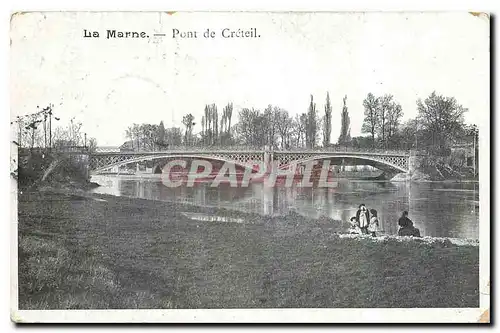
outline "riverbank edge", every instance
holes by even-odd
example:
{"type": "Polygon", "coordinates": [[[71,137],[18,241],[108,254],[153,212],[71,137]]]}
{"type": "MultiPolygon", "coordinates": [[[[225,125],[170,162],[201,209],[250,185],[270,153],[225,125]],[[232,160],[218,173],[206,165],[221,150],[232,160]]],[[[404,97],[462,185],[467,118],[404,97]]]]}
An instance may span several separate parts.
{"type": "Polygon", "coordinates": [[[431,183],[452,184],[456,184],[463,183],[467,184],[472,183],[479,183],[478,179],[465,178],[463,179],[439,179],[441,180],[434,179],[429,175],[418,171],[413,174],[404,173],[400,173],[396,175],[387,181],[394,182],[400,182],[423,183],[431,183]]]}
{"type": "MultiPolygon", "coordinates": [[[[276,216],[266,217],[257,213],[247,213],[232,209],[223,208],[214,206],[204,206],[188,203],[181,203],[173,201],[169,201],[117,196],[109,194],[93,193],[81,188],[53,187],[40,187],[38,191],[66,195],[77,196],[97,200],[110,200],[119,201],[124,198],[133,202],[140,204],[146,203],[151,204],[157,203],[167,206],[171,209],[192,213],[202,213],[221,216],[251,220],[260,218],[266,220],[285,221],[288,216],[276,216]]],[[[426,236],[422,237],[418,237],[391,235],[386,235],[374,237],[370,235],[366,235],[343,233],[337,233],[339,237],[357,239],[368,242],[382,242],[394,239],[398,241],[425,243],[431,245],[442,244],[447,245],[451,244],[459,246],[479,246],[479,240],[477,239],[426,236]]],[[[318,219],[314,219],[299,215],[303,219],[302,223],[335,223],[335,220],[325,216],[318,219]]]]}
{"type": "Polygon", "coordinates": [[[19,230],[19,307],[23,309],[173,308],[282,307],[403,307],[476,307],[478,300],[479,249],[475,242],[454,244],[450,239],[388,236],[383,237],[359,236],[339,233],[340,227],[336,220],[308,219],[296,214],[271,217],[187,204],[91,193],[83,191],[54,191],[21,193],[19,230]],[[186,217],[183,211],[192,211],[212,216],[243,217],[244,223],[199,222],[186,217]]]}

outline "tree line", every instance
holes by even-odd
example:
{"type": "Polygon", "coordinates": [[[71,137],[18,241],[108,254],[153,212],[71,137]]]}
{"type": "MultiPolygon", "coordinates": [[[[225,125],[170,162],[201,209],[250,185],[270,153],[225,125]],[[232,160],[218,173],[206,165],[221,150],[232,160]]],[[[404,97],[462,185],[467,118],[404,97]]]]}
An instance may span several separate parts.
{"type": "Polygon", "coordinates": [[[464,123],[464,115],[468,110],[461,105],[454,97],[447,97],[434,92],[423,100],[419,98],[416,102],[417,116],[402,123],[403,111],[401,105],[395,100],[393,95],[388,94],[378,97],[369,93],[363,102],[364,110],[364,118],[362,126],[362,133],[368,133],[367,137],[353,138],[353,146],[374,147],[392,149],[418,149],[428,151],[435,155],[448,155],[453,144],[462,143],[469,143],[478,138],[478,131],[476,125],[468,125],[464,123]]]}
{"type": "MultiPolygon", "coordinates": [[[[465,125],[464,114],[468,111],[453,97],[447,97],[434,92],[427,97],[416,101],[417,116],[402,123],[403,109],[391,93],[379,96],[369,93],[363,101],[364,119],[361,125],[362,136],[350,137],[351,124],[347,100],[347,96],[343,96],[342,107],[338,112],[341,127],[339,136],[335,142],[331,142],[333,115],[333,106],[328,92],[322,110],[317,105],[312,94],[305,112],[293,116],[286,110],[276,105],[269,105],[262,110],[254,108],[241,108],[237,113],[238,121],[234,121],[235,110],[232,103],[227,103],[220,112],[216,104],[205,104],[203,115],[200,120],[202,130],[195,133],[196,119],[191,113],[184,115],[182,121],[183,127],[173,127],[165,128],[163,121],[158,124],[132,124],[125,131],[127,141],[123,148],[135,150],[160,150],[178,146],[209,147],[238,145],[256,148],[261,148],[265,146],[281,149],[329,147],[336,146],[362,148],[400,149],[404,150],[419,149],[430,151],[442,155],[448,154],[452,144],[475,141],[477,146],[478,130],[475,125],[465,125]]],[[[61,119],[53,113],[53,104],[43,108],[39,108],[32,114],[17,117],[11,124],[15,124],[18,136],[15,142],[20,148],[55,148],[73,146],[85,146],[93,150],[97,145],[95,138],[88,138],[82,130],[83,124],[73,118],[64,126],[53,126],[61,119]]]]}
{"type": "MultiPolygon", "coordinates": [[[[239,145],[251,147],[261,147],[268,146],[276,148],[287,149],[293,147],[302,147],[315,148],[318,143],[322,121],[317,111],[313,96],[311,94],[309,108],[305,113],[292,117],[288,111],[277,106],[269,105],[263,110],[252,108],[242,108],[238,113],[238,122],[233,123],[234,109],[233,104],[229,103],[223,107],[221,113],[216,104],[207,104],[204,109],[204,113],[201,119],[201,129],[200,133],[194,133],[195,119],[191,113],[184,115],[182,120],[183,128],[175,127],[165,128],[162,120],[159,125],[151,124],[133,124],[127,128],[125,133],[128,140],[126,146],[130,149],[139,150],[143,149],[154,150],[175,146],[203,146],[207,147],[216,146],[239,145]]],[[[323,143],[330,145],[332,110],[330,102],[325,107],[325,128],[330,131],[324,134],[323,143]]]]}
{"type": "Polygon", "coordinates": [[[334,109],[328,92],[322,109],[318,107],[313,95],[310,95],[309,104],[304,112],[293,116],[286,110],[276,105],[268,105],[264,110],[253,108],[241,108],[237,113],[237,122],[233,118],[235,111],[232,103],[225,104],[221,112],[216,104],[205,104],[203,115],[200,120],[202,130],[195,134],[194,129],[197,123],[195,117],[190,113],[183,116],[182,127],[165,128],[162,121],[159,125],[147,124],[133,124],[126,131],[129,149],[138,150],[160,150],[168,147],[181,146],[211,147],[237,145],[258,148],[266,146],[280,149],[330,147],[336,146],[362,148],[403,149],[431,149],[442,152],[449,148],[454,143],[465,140],[469,135],[477,135],[477,128],[464,124],[463,115],[467,110],[453,97],[446,97],[433,92],[429,97],[416,100],[417,117],[402,123],[403,111],[401,104],[390,93],[378,97],[369,92],[363,102],[364,118],[361,127],[362,136],[351,137],[351,125],[347,97],[343,96],[342,107],[338,112],[341,127],[339,136],[334,143],[331,139],[334,109]]]}
{"type": "Polygon", "coordinates": [[[86,147],[91,151],[95,150],[97,143],[96,139],[92,137],[88,137],[82,130],[83,124],[72,117],[66,126],[54,124],[62,119],[54,114],[54,105],[50,103],[47,107],[41,108],[37,107],[37,111],[33,113],[22,116],[18,116],[10,123],[16,126],[17,138],[14,142],[20,149],[32,149],[36,148],[53,149],[59,149],[71,147],[86,147]]]}

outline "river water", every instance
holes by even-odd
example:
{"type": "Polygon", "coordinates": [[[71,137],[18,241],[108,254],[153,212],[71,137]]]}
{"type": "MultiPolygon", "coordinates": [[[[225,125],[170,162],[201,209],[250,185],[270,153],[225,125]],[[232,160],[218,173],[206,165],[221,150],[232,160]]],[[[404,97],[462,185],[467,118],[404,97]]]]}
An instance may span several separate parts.
{"type": "Polygon", "coordinates": [[[131,175],[94,175],[91,180],[101,185],[92,192],[154,200],[183,202],[204,206],[221,207],[246,212],[251,212],[268,215],[286,215],[291,209],[305,217],[316,218],[324,216],[344,222],[347,228],[350,217],[354,216],[360,203],[377,210],[383,234],[397,234],[397,221],[402,211],[407,210],[410,218],[420,230],[423,236],[450,237],[478,239],[479,233],[479,191],[477,183],[420,183],[398,182],[360,181],[339,179],[334,188],[267,187],[260,183],[251,184],[245,188],[234,188],[227,186],[210,187],[209,184],[197,184],[193,187],[168,188],[162,182],[161,175],[146,174],[141,176],[131,175]]]}

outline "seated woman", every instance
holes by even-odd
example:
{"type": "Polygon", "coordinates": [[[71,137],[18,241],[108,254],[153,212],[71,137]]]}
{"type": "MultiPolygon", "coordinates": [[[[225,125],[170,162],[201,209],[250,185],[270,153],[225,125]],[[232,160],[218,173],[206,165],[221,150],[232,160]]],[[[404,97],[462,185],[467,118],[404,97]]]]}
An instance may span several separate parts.
{"type": "Polygon", "coordinates": [[[349,220],[350,226],[349,231],[347,231],[351,234],[361,234],[361,229],[360,229],[358,224],[356,220],[356,217],[351,217],[350,222],[349,220]]]}
{"type": "Polygon", "coordinates": [[[379,222],[378,217],[378,212],[374,209],[370,209],[371,219],[370,217],[370,222],[368,227],[368,231],[370,232],[373,237],[376,237],[376,232],[379,232],[380,230],[379,222]]]}
{"type": "Polygon", "coordinates": [[[408,212],[404,210],[400,219],[399,217],[398,224],[401,227],[398,231],[398,236],[406,236],[421,237],[419,229],[414,227],[413,223],[408,217],[408,212]]]}

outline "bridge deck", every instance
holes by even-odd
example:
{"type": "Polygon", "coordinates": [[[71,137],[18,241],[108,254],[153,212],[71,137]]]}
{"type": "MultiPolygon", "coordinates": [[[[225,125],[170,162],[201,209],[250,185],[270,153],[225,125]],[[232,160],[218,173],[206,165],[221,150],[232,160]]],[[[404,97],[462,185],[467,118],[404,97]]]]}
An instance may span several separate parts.
{"type": "Polygon", "coordinates": [[[240,150],[236,151],[230,150],[167,150],[163,151],[97,151],[92,153],[92,155],[163,155],[167,154],[180,155],[194,154],[198,155],[201,154],[205,155],[216,154],[227,154],[231,153],[236,154],[269,153],[276,154],[308,154],[327,155],[331,154],[346,155],[344,154],[352,155],[356,155],[399,156],[410,156],[410,152],[394,151],[353,151],[345,150],[347,151],[339,150],[332,151],[324,150],[311,150],[277,151],[251,150],[240,150]]]}
{"type": "Polygon", "coordinates": [[[90,169],[98,172],[113,167],[133,163],[137,163],[148,160],[158,160],[164,158],[174,157],[197,158],[205,158],[234,163],[244,166],[254,165],[255,162],[263,163],[278,162],[280,167],[285,169],[294,164],[308,163],[310,161],[318,159],[338,158],[347,160],[347,164],[360,160],[364,163],[383,169],[384,168],[390,171],[407,172],[409,168],[410,152],[382,150],[351,150],[345,149],[323,150],[292,150],[282,151],[242,149],[237,150],[221,149],[208,150],[194,149],[192,146],[191,149],[181,150],[176,149],[160,151],[109,151],[105,152],[99,151],[92,153],[90,157],[90,169]]]}

